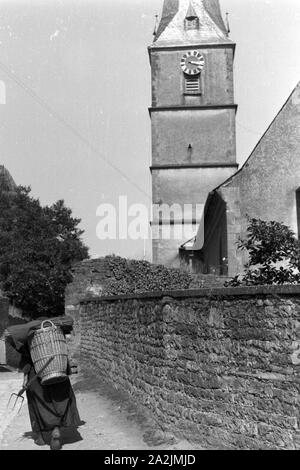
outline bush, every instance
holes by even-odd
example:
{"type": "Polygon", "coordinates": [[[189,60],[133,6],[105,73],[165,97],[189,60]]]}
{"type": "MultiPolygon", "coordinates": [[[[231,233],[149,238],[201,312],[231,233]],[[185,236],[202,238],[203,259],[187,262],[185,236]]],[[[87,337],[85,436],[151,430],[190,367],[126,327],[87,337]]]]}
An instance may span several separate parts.
{"type": "Polygon", "coordinates": [[[110,256],[105,258],[109,264],[109,268],[112,274],[112,278],[106,281],[102,295],[115,295],[141,293],[151,291],[176,290],[182,290],[190,288],[193,278],[191,274],[174,268],[168,268],[164,266],[152,264],[146,261],[130,260],[115,256],[110,256]]]}
{"type": "Polygon", "coordinates": [[[300,280],[299,267],[300,269],[300,243],[293,232],[286,225],[273,221],[268,222],[258,219],[248,217],[248,224],[247,228],[248,236],[246,240],[239,239],[237,248],[248,251],[249,260],[245,267],[245,273],[242,275],[237,275],[233,279],[226,283],[226,286],[255,285],[263,285],[294,284],[298,284],[300,280]]]}

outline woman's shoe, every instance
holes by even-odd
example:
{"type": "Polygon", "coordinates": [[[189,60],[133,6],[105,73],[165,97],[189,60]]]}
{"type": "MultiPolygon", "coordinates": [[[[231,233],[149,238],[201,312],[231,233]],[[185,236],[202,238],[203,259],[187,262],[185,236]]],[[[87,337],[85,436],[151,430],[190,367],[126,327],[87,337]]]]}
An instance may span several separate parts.
{"type": "Polygon", "coordinates": [[[51,450],[60,450],[61,448],[61,436],[60,431],[58,427],[55,427],[52,432],[51,437],[50,446],[51,450]]]}
{"type": "Polygon", "coordinates": [[[38,433],[34,441],[36,445],[41,446],[45,445],[45,442],[42,435],[38,433]]]}

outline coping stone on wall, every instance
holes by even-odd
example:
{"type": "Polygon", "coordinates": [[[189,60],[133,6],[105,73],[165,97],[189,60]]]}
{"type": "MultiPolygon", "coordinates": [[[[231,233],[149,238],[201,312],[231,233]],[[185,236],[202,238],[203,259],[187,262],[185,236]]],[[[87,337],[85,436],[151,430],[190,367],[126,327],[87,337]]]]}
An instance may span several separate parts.
{"type": "Polygon", "coordinates": [[[160,299],[165,297],[178,298],[204,297],[213,298],[235,297],[248,296],[269,295],[273,296],[284,295],[300,295],[300,285],[266,285],[262,286],[249,286],[225,288],[226,287],[207,289],[209,288],[182,290],[168,291],[156,291],[158,292],[151,291],[143,293],[127,294],[112,296],[92,296],[88,295],[82,299],[80,303],[83,304],[93,302],[99,303],[100,302],[111,301],[141,299],[151,299],[156,298],[160,299]]]}

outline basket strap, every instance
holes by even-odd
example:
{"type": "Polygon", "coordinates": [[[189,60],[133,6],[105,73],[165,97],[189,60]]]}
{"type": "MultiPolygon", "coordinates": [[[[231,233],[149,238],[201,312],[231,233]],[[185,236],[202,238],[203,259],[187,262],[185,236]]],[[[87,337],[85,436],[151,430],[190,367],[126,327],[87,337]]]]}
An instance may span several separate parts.
{"type": "Polygon", "coordinates": [[[50,326],[56,328],[56,327],[52,321],[50,320],[44,320],[41,324],[41,329],[45,329],[44,324],[48,322],[49,323],[52,325],[50,326]]]}

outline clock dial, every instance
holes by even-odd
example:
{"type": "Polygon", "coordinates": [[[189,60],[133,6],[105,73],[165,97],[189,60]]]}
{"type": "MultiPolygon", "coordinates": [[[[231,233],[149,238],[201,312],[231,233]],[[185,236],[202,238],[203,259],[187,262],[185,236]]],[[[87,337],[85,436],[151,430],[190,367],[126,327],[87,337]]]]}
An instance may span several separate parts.
{"type": "Polygon", "coordinates": [[[205,63],[204,58],[199,51],[193,50],[194,51],[189,51],[183,55],[182,59],[181,60],[181,67],[184,73],[188,74],[189,75],[195,75],[200,73],[203,68],[205,63]]]}

